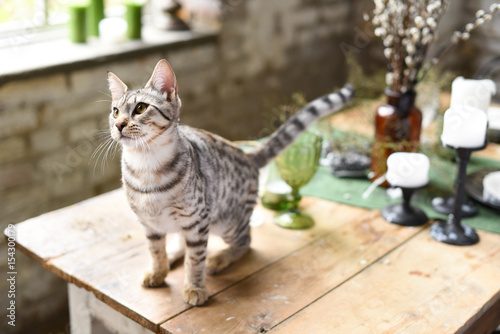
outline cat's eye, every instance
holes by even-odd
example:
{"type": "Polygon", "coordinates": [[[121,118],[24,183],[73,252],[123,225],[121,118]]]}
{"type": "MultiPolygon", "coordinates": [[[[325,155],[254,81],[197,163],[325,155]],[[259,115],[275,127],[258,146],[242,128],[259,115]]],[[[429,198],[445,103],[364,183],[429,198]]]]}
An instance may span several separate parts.
{"type": "Polygon", "coordinates": [[[114,107],[112,113],[113,111],[113,115],[116,119],[118,117],[120,113],[118,108],[114,107]]]}
{"type": "Polygon", "coordinates": [[[142,103],[138,103],[135,108],[134,113],[138,114],[142,114],[143,113],[147,110],[148,106],[147,104],[140,102],[142,103]]]}

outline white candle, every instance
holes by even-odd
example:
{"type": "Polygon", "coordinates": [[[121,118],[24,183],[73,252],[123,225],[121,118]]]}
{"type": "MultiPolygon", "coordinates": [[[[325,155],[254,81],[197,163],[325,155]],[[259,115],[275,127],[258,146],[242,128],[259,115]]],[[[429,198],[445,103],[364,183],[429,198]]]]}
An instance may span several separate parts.
{"type": "Polygon", "coordinates": [[[465,109],[461,108],[451,108],[446,111],[444,115],[443,131],[441,138],[443,145],[450,146],[456,148],[478,148],[484,146],[487,128],[487,116],[485,112],[477,108],[469,108],[465,109]]]}
{"type": "Polygon", "coordinates": [[[428,184],[429,180],[428,176],[430,164],[428,157],[425,154],[417,153],[397,152],[390,155],[387,161],[387,165],[388,169],[386,175],[387,181],[393,186],[405,188],[415,188],[422,187],[428,184]]]}
{"type": "Polygon", "coordinates": [[[124,42],[126,39],[127,24],[125,20],[121,18],[104,18],[99,23],[99,36],[100,40],[107,44],[118,44],[124,42]]]}
{"type": "Polygon", "coordinates": [[[474,108],[478,108],[486,112],[490,104],[491,98],[496,92],[496,85],[492,80],[486,79],[481,80],[465,79],[462,77],[457,77],[452,83],[451,97],[450,108],[461,108],[465,109],[474,108]]]}
{"type": "Polygon", "coordinates": [[[490,107],[488,110],[487,114],[488,120],[488,128],[496,130],[500,130],[500,108],[498,107],[490,107]]]}
{"type": "Polygon", "coordinates": [[[500,171],[490,173],[484,177],[483,182],[483,198],[488,201],[492,202],[500,206],[500,171]]]}

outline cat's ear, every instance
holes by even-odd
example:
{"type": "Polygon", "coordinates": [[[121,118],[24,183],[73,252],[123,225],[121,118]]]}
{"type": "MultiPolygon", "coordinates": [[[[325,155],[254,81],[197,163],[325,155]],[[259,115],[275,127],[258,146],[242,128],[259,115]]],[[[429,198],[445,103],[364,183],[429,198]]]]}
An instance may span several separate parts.
{"type": "Polygon", "coordinates": [[[172,100],[174,96],[178,94],[178,89],[175,74],[172,69],[168,62],[164,58],[157,63],[157,64],[150,79],[146,85],[146,87],[150,87],[157,91],[161,93],[166,93],[168,100],[172,100]]]}
{"type": "Polygon", "coordinates": [[[124,95],[128,88],[114,73],[110,72],[108,72],[108,81],[110,92],[111,90],[112,100],[114,101],[119,99],[124,95]]]}

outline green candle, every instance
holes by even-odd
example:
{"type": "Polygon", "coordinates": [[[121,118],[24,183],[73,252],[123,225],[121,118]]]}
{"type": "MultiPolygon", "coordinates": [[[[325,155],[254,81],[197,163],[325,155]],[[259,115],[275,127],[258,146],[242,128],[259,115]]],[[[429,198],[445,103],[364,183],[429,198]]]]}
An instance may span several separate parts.
{"type": "Polygon", "coordinates": [[[87,6],[82,4],[69,5],[69,13],[70,15],[69,24],[70,40],[75,43],[85,43],[87,34],[86,33],[86,14],[87,6]]]}
{"type": "Polygon", "coordinates": [[[87,28],[89,36],[99,36],[99,23],[104,17],[104,0],[90,0],[90,3],[88,7],[87,16],[87,28]]]}
{"type": "Polygon", "coordinates": [[[127,2],[126,5],[126,10],[127,32],[127,37],[130,39],[141,39],[141,32],[142,24],[141,19],[142,15],[142,4],[135,2],[127,2]]]}

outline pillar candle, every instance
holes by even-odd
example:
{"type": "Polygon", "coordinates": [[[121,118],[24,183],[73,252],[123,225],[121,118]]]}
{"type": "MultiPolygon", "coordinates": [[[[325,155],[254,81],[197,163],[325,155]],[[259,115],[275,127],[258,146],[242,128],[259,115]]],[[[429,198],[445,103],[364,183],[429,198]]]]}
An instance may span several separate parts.
{"type": "Polygon", "coordinates": [[[478,148],[484,145],[486,139],[487,123],[487,118],[486,114],[483,110],[476,108],[461,108],[451,107],[444,113],[443,128],[441,138],[443,145],[450,146],[456,148],[478,148]]]}
{"type": "Polygon", "coordinates": [[[104,17],[104,0],[90,0],[87,13],[87,28],[89,36],[99,36],[99,23],[104,17]]]}
{"type": "Polygon", "coordinates": [[[82,4],[75,4],[69,6],[69,13],[70,17],[68,22],[69,26],[70,40],[74,43],[85,43],[87,34],[86,29],[86,14],[87,6],[82,4]]]}
{"type": "Polygon", "coordinates": [[[429,181],[428,175],[430,163],[428,158],[425,154],[417,153],[397,152],[392,154],[391,154],[387,160],[387,165],[388,169],[386,175],[386,179],[392,186],[406,188],[418,188],[427,185],[429,181]]]}
{"type": "Polygon", "coordinates": [[[99,26],[99,35],[100,33],[99,39],[103,42],[107,44],[118,44],[126,40],[126,35],[127,25],[125,20],[121,18],[105,18],[100,21],[99,26]]]}
{"type": "Polygon", "coordinates": [[[484,177],[483,182],[483,198],[488,201],[492,202],[500,206],[500,171],[490,173],[484,177]]]}
{"type": "Polygon", "coordinates": [[[142,9],[143,5],[141,3],[133,2],[126,2],[126,10],[127,32],[127,38],[132,39],[141,39],[142,17],[142,9]]]}
{"type": "Polygon", "coordinates": [[[490,129],[499,130],[500,130],[500,107],[490,107],[488,110],[487,114],[488,118],[488,125],[490,129]]]}
{"type": "Polygon", "coordinates": [[[486,79],[481,80],[465,79],[462,77],[457,77],[452,84],[451,98],[450,107],[457,108],[461,107],[465,109],[472,108],[478,108],[486,112],[490,104],[491,98],[496,92],[496,85],[492,80],[486,79]]]}

